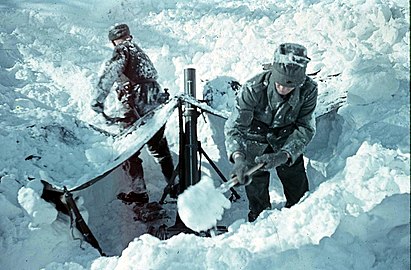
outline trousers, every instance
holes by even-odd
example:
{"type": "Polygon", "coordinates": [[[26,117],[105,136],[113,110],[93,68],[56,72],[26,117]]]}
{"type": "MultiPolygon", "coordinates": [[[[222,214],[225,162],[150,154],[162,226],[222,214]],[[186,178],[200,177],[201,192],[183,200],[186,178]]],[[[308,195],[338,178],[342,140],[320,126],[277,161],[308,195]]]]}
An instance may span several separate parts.
{"type": "MultiPolygon", "coordinates": [[[[147,142],[147,146],[150,153],[156,160],[159,164],[161,168],[162,173],[164,176],[167,183],[171,180],[174,169],[173,161],[171,155],[166,137],[164,136],[165,126],[164,126],[147,142]]],[[[126,175],[131,181],[131,190],[137,193],[142,193],[146,192],[146,185],[144,177],[144,172],[142,164],[143,162],[139,156],[141,152],[138,152],[122,164],[122,168],[126,175]]]]}
{"type": "MultiPolygon", "coordinates": [[[[277,174],[283,186],[284,193],[286,198],[286,203],[285,207],[291,207],[297,203],[309,189],[308,180],[305,169],[302,155],[300,155],[292,166],[282,165],[276,168],[277,174]]],[[[249,221],[254,221],[263,210],[271,209],[271,206],[269,194],[269,190],[270,172],[262,170],[259,170],[251,176],[252,180],[250,184],[245,187],[246,193],[249,203],[249,221]]]]}

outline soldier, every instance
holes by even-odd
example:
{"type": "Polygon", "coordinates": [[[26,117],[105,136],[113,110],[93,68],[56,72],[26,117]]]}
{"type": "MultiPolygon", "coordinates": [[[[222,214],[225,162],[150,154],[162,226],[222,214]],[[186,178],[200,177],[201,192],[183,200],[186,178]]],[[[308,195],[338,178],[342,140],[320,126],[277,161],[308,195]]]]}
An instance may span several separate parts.
{"type": "MultiPolygon", "coordinates": [[[[169,94],[160,92],[160,86],[157,81],[158,75],[153,63],[140,47],[133,42],[128,25],[124,24],[115,24],[109,31],[108,37],[114,46],[114,51],[112,57],[106,64],[103,72],[97,84],[97,96],[92,102],[91,106],[94,111],[102,114],[108,119],[104,112],[104,103],[113,85],[117,85],[116,91],[118,100],[122,103],[125,109],[124,117],[116,118],[115,122],[119,124],[123,128],[130,126],[137,120],[166,101],[169,94]]],[[[143,204],[149,201],[144,178],[142,163],[138,152],[125,162],[122,166],[131,183],[129,192],[119,194],[118,198],[126,202],[131,203],[143,204]]],[[[161,166],[162,172],[168,184],[169,184],[174,168],[172,159],[166,138],[164,134],[165,125],[147,142],[148,150],[161,166]]],[[[175,197],[176,190],[177,186],[174,186],[172,196],[175,197]]]]}
{"type": "Polygon", "coordinates": [[[275,51],[273,64],[271,69],[254,77],[243,86],[236,98],[236,108],[225,125],[226,144],[229,160],[234,163],[231,176],[237,175],[240,184],[244,185],[249,203],[249,211],[248,218],[250,222],[254,221],[263,210],[271,208],[269,193],[270,170],[275,168],[278,176],[282,183],[286,200],[285,207],[289,208],[298,202],[308,190],[308,181],[303,160],[303,152],[315,133],[315,121],[314,112],[317,101],[317,84],[306,75],[306,66],[310,60],[307,56],[307,51],[304,46],[292,43],[283,43],[275,51]],[[248,179],[244,175],[248,168],[261,163],[266,164],[263,168],[255,173],[248,179]]]}

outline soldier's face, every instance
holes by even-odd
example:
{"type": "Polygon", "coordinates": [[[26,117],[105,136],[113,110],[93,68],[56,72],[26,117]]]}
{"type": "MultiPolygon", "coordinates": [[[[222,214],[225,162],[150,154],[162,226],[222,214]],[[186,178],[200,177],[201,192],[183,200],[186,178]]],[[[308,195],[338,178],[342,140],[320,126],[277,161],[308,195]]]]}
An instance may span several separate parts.
{"type": "Polygon", "coordinates": [[[275,83],[275,85],[277,92],[281,95],[286,95],[293,91],[296,88],[294,87],[287,87],[282,85],[278,83],[275,83]]]}

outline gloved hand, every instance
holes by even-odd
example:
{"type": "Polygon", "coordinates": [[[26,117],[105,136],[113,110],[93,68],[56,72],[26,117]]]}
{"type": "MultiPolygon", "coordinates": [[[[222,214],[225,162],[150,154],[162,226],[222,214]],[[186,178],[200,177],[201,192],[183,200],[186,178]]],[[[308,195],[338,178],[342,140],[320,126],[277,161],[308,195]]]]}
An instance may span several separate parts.
{"type": "Polygon", "coordinates": [[[104,105],[101,103],[97,101],[93,101],[95,102],[92,102],[91,106],[92,110],[96,112],[97,113],[103,113],[104,111],[104,105]]]}
{"type": "Polygon", "coordinates": [[[266,154],[264,154],[255,158],[255,162],[258,164],[263,163],[267,164],[263,167],[266,169],[271,169],[279,166],[285,164],[288,160],[289,157],[287,152],[283,151],[279,151],[281,152],[266,154]]]}
{"type": "Polygon", "coordinates": [[[158,94],[157,101],[159,104],[163,104],[164,103],[169,99],[170,95],[167,88],[166,89],[165,87],[164,92],[161,92],[158,94]]]}
{"type": "Polygon", "coordinates": [[[234,157],[234,165],[231,172],[231,177],[233,177],[237,176],[238,183],[241,185],[247,185],[251,182],[249,177],[247,177],[244,175],[246,171],[247,168],[245,158],[243,154],[239,154],[234,157]]]}
{"type": "Polygon", "coordinates": [[[117,117],[111,117],[107,115],[103,112],[102,114],[106,121],[104,122],[108,125],[111,125],[121,123],[123,122],[123,118],[117,117]]]}

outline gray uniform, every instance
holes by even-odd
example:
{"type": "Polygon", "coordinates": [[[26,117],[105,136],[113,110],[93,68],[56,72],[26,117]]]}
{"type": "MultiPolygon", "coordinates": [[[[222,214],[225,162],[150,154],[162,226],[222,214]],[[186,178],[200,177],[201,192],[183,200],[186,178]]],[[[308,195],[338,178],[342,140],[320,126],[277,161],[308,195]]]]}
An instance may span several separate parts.
{"type": "MultiPolygon", "coordinates": [[[[244,154],[249,167],[255,165],[254,158],[265,153],[274,153],[280,151],[287,151],[291,157],[287,164],[277,167],[277,173],[283,184],[288,207],[296,203],[308,189],[308,183],[302,158],[302,154],[315,133],[315,121],[314,112],[317,100],[317,85],[311,78],[307,77],[302,85],[297,87],[286,96],[279,95],[276,90],[271,71],[267,71],[254,77],[243,86],[236,99],[236,108],[227,122],[225,128],[226,144],[229,160],[233,162],[233,153],[238,151],[244,154]]],[[[253,175],[251,184],[245,187],[250,205],[250,213],[257,216],[261,211],[270,207],[268,191],[269,172],[261,170],[253,175]]]]}

